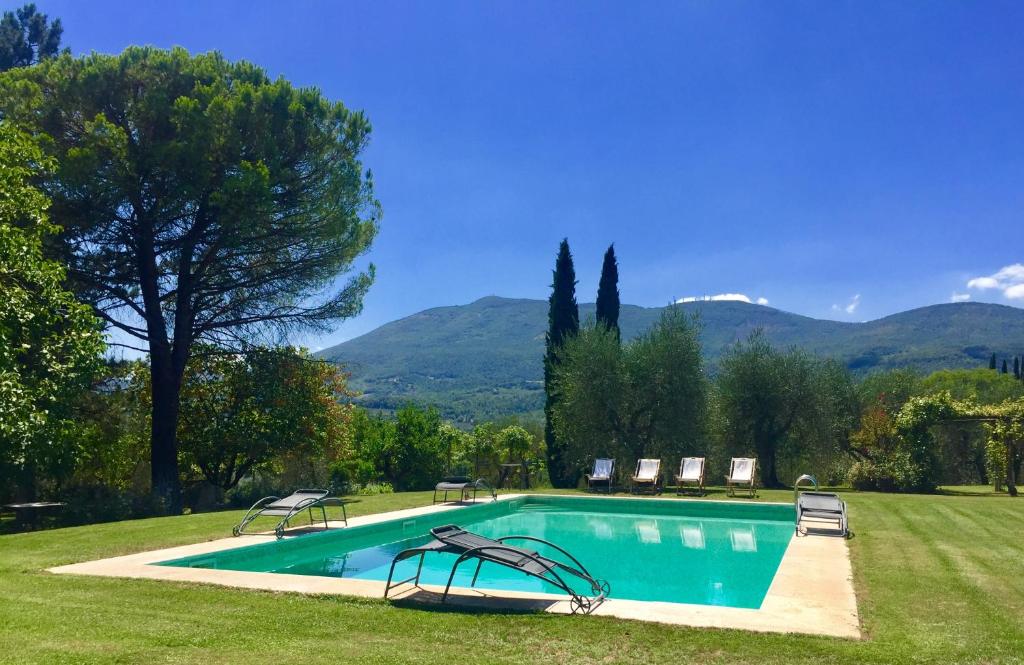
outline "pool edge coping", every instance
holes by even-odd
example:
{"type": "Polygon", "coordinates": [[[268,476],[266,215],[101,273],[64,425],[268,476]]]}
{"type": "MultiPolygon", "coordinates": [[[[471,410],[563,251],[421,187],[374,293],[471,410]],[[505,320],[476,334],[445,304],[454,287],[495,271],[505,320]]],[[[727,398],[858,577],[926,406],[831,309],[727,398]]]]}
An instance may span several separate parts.
{"type": "MultiPolygon", "coordinates": [[[[849,552],[845,539],[821,536],[795,536],[790,540],[760,609],[609,598],[591,614],[689,627],[710,627],[781,633],[797,633],[857,639],[862,638],[849,552]]],[[[276,540],[272,534],[232,537],[47,568],[51,573],[199,583],[270,591],[383,598],[385,582],[328,577],[153,565],[170,560],[240,548],[276,540]]],[[[460,604],[489,608],[508,608],[510,604],[553,613],[569,613],[569,602],[556,594],[452,588],[460,604]]],[[[482,500],[417,507],[350,518],[350,527],[450,511],[489,501],[482,500]]],[[[654,501],[690,501],[736,503],[727,500],[650,497],[523,493],[499,495],[498,501],[534,496],[654,501]]],[[[398,591],[395,601],[437,602],[438,588],[427,585],[398,591]]],[[[789,505],[783,502],[756,502],[760,504],[789,505]]]]}

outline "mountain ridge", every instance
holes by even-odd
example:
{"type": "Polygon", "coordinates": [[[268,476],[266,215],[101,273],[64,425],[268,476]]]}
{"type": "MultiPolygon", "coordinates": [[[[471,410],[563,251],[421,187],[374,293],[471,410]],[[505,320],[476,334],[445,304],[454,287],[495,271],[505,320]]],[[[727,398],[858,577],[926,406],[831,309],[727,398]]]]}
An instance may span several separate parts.
{"type": "MultiPolygon", "coordinates": [[[[319,352],[317,356],[342,364],[351,374],[351,385],[363,394],[358,400],[370,408],[393,409],[407,402],[434,403],[446,417],[465,422],[519,413],[537,414],[542,402],[542,359],[548,302],[541,300],[487,296],[468,304],[430,308],[382,325],[370,332],[319,352]]],[[[723,350],[760,327],[774,344],[785,347],[796,346],[818,355],[837,358],[858,374],[897,367],[914,367],[924,372],[942,368],[981,366],[992,352],[1012,356],[1017,350],[1024,351],[1024,309],[989,303],[945,303],[912,309],[865,322],[845,322],[811,318],[767,306],[735,301],[701,301],[677,305],[698,318],[706,364],[712,372],[723,350]]],[[[665,307],[621,306],[620,323],[624,339],[632,339],[653,325],[665,307]]],[[[580,304],[581,323],[594,316],[594,303],[580,304]]]]}

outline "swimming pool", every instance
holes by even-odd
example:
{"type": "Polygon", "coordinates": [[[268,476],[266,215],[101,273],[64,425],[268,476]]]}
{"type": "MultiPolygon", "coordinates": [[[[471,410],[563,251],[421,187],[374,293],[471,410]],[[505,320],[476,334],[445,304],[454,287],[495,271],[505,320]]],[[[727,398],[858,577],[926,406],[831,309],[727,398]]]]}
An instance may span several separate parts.
{"type": "MultiPolygon", "coordinates": [[[[792,537],[794,514],[793,506],[777,504],[529,495],[507,500],[344,529],[161,562],[157,565],[305,575],[384,581],[394,556],[401,550],[428,542],[430,528],[452,523],[485,536],[529,535],[557,543],[578,558],[595,577],[609,581],[613,598],[759,609],[792,537]]],[[[484,565],[476,586],[481,589],[552,593],[553,589],[541,581],[499,566],[484,565]]],[[[455,556],[433,553],[427,555],[421,577],[423,585],[445,585],[455,556]]],[[[475,566],[464,566],[455,577],[454,586],[469,586],[475,566]]],[[[416,558],[400,563],[394,574],[398,580],[414,573],[416,558]]],[[[535,549],[549,555],[541,545],[535,549]]]]}

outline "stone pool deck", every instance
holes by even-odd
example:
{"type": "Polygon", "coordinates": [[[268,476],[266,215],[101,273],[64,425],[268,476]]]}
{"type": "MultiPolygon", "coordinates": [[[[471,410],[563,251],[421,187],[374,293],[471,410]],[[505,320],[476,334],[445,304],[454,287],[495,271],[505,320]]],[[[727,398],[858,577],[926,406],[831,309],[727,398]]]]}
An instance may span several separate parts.
{"type": "MultiPolygon", "coordinates": [[[[685,626],[723,628],[770,632],[814,634],[857,639],[861,636],[848,547],[845,539],[813,535],[792,538],[760,609],[753,609],[608,598],[591,614],[685,626]]],[[[273,535],[234,537],[51,568],[51,573],[163,580],[305,594],[332,594],[382,598],[385,582],[314,576],[151,565],[163,561],[214,552],[276,540],[273,535]]],[[[569,602],[562,595],[505,591],[487,592],[466,588],[453,588],[448,602],[469,606],[570,613],[569,602]]],[[[458,509],[468,503],[437,505],[350,518],[350,527],[458,509]]],[[[409,585],[391,593],[396,603],[437,604],[443,588],[426,585],[415,587],[409,585]]],[[[498,500],[514,499],[522,494],[508,494],[498,500]]],[[[653,499],[649,501],[687,501],[683,499],[653,499]]],[[[290,533],[304,533],[300,527],[290,533]]]]}

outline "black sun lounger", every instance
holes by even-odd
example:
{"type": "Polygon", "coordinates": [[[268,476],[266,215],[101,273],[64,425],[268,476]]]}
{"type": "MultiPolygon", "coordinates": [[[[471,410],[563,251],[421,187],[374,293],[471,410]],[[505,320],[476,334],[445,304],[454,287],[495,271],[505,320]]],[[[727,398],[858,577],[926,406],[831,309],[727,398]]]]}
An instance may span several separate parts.
{"type": "Polygon", "coordinates": [[[249,510],[243,519],[232,531],[234,536],[247,535],[245,529],[257,518],[267,516],[281,518],[273,531],[278,539],[282,538],[290,520],[304,511],[308,511],[310,524],[313,525],[313,510],[319,508],[325,530],[329,527],[326,512],[326,506],[341,506],[343,521],[347,527],[347,516],[344,499],[328,497],[329,491],[317,489],[300,489],[283,498],[272,496],[266,497],[256,502],[249,510]]]}
{"type": "Polygon", "coordinates": [[[838,495],[833,493],[808,491],[799,493],[796,503],[796,531],[798,535],[810,532],[821,535],[831,535],[845,537],[849,535],[846,504],[838,495]],[[821,529],[812,524],[802,524],[804,519],[834,523],[836,529],[821,529]]]}
{"type": "Polygon", "coordinates": [[[406,549],[398,554],[392,563],[385,591],[385,599],[392,588],[410,582],[418,586],[424,556],[429,552],[449,553],[458,555],[450,573],[441,602],[446,601],[456,572],[460,564],[470,559],[477,559],[477,566],[471,584],[475,586],[482,564],[488,562],[514,569],[538,578],[569,594],[572,613],[589,613],[609,595],[610,587],[606,581],[595,579],[577,559],[563,549],[547,541],[529,536],[508,536],[496,539],[490,539],[467,531],[455,525],[447,525],[430,530],[435,540],[423,546],[406,549]],[[562,562],[543,556],[536,552],[506,544],[509,540],[532,541],[551,547],[567,557],[570,562],[562,562]],[[392,579],[397,562],[420,555],[416,573],[413,577],[392,583],[392,579]],[[590,593],[579,593],[566,580],[570,575],[588,584],[590,593]]]}
{"type": "Polygon", "coordinates": [[[432,503],[438,502],[437,495],[440,491],[444,493],[441,502],[444,503],[448,501],[447,496],[449,492],[458,492],[459,500],[467,500],[471,491],[473,500],[475,501],[477,492],[482,491],[489,492],[493,500],[496,500],[496,491],[483,477],[472,482],[469,477],[461,476],[452,476],[444,479],[435,486],[432,503]]]}

